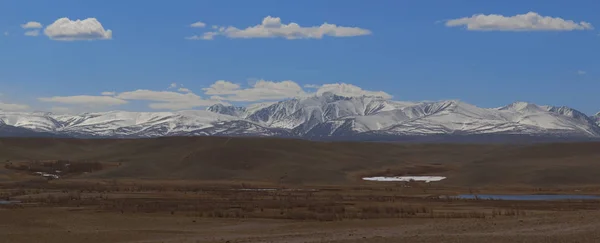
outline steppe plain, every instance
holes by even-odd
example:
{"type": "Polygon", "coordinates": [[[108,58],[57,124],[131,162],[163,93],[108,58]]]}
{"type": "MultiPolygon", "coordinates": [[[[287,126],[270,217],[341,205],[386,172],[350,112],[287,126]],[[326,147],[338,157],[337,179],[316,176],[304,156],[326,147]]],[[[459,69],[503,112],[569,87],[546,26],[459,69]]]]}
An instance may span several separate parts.
{"type": "Polygon", "coordinates": [[[562,143],[519,145],[497,144],[418,144],[339,142],[315,142],[302,140],[269,138],[166,137],[147,139],[98,139],[0,138],[0,162],[5,163],[0,169],[0,242],[340,242],[600,242],[600,200],[518,201],[445,198],[459,194],[575,194],[600,195],[600,143],[562,143]],[[371,182],[360,179],[367,176],[395,176],[400,175],[426,175],[443,176],[448,179],[437,182],[371,182]],[[47,180],[41,173],[58,175],[58,179],[47,180]]]}

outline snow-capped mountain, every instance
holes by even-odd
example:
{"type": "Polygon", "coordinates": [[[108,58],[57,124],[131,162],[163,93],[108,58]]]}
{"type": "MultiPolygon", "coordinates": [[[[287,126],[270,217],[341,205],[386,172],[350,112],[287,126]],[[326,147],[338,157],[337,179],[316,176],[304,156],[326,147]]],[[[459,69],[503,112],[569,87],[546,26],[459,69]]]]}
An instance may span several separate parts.
{"type": "Polygon", "coordinates": [[[168,112],[130,112],[120,111],[64,115],[42,112],[0,112],[0,126],[20,128],[30,131],[74,137],[142,137],[207,135],[256,136],[336,137],[361,135],[376,136],[472,135],[477,134],[506,134],[600,138],[600,113],[594,116],[588,116],[576,110],[566,107],[542,106],[524,102],[516,102],[500,108],[482,108],[456,100],[428,102],[403,102],[368,96],[356,97],[345,97],[328,93],[317,96],[298,98],[269,103],[263,103],[242,107],[215,105],[203,110],[168,112]]]}
{"type": "Polygon", "coordinates": [[[596,113],[594,116],[590,117],[595,121],[598,126],[600,126],[600,112],[596,113]]]}
{"type": "Polygon", "coordinates": [[[57,115],[50,113],[0,112],[0,124],[24,128],[39,132],[47,132],[77,137],[149,137],[179,135],[231,135],[232,126],[242,128],[237,130],[240,134],[260,136],[286,135],[276,130],[272,133],[270,128],[265,128],[244,120],[240,120],[236,117],[203,110],[196,110],[192,111],[164,112],[135,112],[117,111],[97,113],[86,113],[75,115],[57,115]]]}

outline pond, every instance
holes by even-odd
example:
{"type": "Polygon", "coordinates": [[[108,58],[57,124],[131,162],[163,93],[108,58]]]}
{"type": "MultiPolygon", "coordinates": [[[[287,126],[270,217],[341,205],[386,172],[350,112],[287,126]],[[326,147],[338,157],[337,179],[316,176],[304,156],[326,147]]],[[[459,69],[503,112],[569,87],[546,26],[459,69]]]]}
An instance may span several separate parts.
{"type": "Polygon", "coordinates": [[[397,182],[420,181],[425,182],[440,181],[444,179],[446,179],[446,177],[440,176],[394,176],[392,177],[381,176],[377,177],[366,177],[362,178],[363,180],[370,181],[392,182],[397,182]]]}
{"type": "Polygon", "coordinates": [[[456,196],[450,196],[450,198],[469,199],[476,199],[476,198],[484,200],[507,200],[518,201],[516,200],[525,201],[538,201],[561,200],[600,200],[600,196],[590,195],[559,195],[555,194],[551,195],[545,194],[535,194],[513,195],[491,194],[463,194],[456,196]]]}
{"type": "Polygon", "coordinates": [[[14,201],[0,200],[0,205],[5,205],[18,204],[22,202],[18,201],[14,201]]]}

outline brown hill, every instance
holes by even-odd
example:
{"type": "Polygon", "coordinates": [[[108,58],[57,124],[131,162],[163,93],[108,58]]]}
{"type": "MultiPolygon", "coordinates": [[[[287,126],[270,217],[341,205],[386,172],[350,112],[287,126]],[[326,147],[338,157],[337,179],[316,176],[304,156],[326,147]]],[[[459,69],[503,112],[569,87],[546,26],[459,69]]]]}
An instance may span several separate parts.
{"type": "MultiPolygon", "coordinates": [[[[56,159],[71,160],[87,160],[109,162],[121,162],[123,166],[79,176],[93,178],[126,178],[259,181],[276,183],[280,181],[292,184],[334,184],[363,183],[359,177],[366,175],[380,175],[419,174],[448,176],[445,184],[474,187],[492,185],[521,185],[542,186],[587,185],[600,183],[600,143],[576,143],[520,145],[413,144],[338,142],[314,142],[302,140],[269,138],[182,137],[166,137],[147,139],[96,139],[92,140],[43,138],[0,138],[0,161],[14,161],[56,159]]],[[[5,174],[10,172],[2,169],[0,175],[5,174]]]]}

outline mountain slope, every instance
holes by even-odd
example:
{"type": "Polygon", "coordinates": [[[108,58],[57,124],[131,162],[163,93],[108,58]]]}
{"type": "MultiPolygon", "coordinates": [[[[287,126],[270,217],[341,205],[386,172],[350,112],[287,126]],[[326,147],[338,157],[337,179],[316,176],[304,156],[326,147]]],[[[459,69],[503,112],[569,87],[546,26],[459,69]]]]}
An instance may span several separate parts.
{"type": "Polygon", "coordinates": [[[352,134],[377,131],[378,134],[397,135],[469,134],[552,134],[591,137],[600,136],[600,128],[594,123],[592,119],[577,111],[566,107],[542,107],[532,104],[513,104],[497,109],[484,109],[463,102],[451,100],[438,102],[426,102],[415,104],[406,104],[395,109],[378,112],[363,116],[350,116],[331,120],[321,124],[307,133],[314,136],[341,134],[352,134]],[[520,106],[528,107],[533,109],[524,109],[520,106]]]}
{"type": "Polygon", "coordinates": [[[0,137],[67,137],[65,136],[57,136],[56,134],[43,132],[38,132],[31,130],[27,128],[19,127],[12,126],[4,124],[0,124],[0,137]]]}
{"type": "Polygon", "coordinates": [[[282,132],[276,129],[272,132],[267,128],[230,116],[208,111],[197,111],[159,112],[133,112],[117,111],[98,113],[86,113],[75,115],[57,115],[50,113],[20,113],[7,112],[0,114],[0,123],[16,127],[26,128],[32,131],[69,135],[75,137],[116,137],[120,138],[131,137],[142,137],[204,135],[230,135],[232,127],[232,122],[236,122],[236,133],[257,135],[264,134],[280,135],[282,132]]]}
{"type": "Polygon", "coordinates": [[[522,135],[544,137],[577,137],[600,138],[600,114],[589,116],[569,107],[542,106],[524,102],[516,102],[500,108],[482,108],[456,100],[425,102],[402,102],[367,96],[355,97],[345,97],[325,92],[323,95],[289,99],[278,102],[254,104],[246,107],[215,105],[203,110],[197,110],[170,112],[133,112],[119,111],[62,115],[43,112],[0,112],[0,123],[13,127],[64,136],[79,137],[105,137],[128,138],[170,136],[208,136],[212,135],[233,136],[271,136],[316,138],[360,136],[391,138],[397,136],[468,135],[497,134],[502,135],[522,135]]]}

